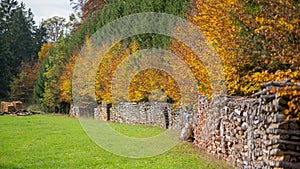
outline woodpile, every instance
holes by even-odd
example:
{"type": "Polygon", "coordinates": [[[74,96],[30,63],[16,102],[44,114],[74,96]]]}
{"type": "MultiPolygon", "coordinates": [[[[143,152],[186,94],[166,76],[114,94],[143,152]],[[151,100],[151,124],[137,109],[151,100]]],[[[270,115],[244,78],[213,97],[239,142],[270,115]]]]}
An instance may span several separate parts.
{"type": "Polygon", "coordinates": [[[5,112],[6,113],[10,112],[10,113],[18,111],[22,111],[23,107],[22,102],[20,101],[16,101],[12,102],[1,102],[1,112],[5,112]]]}
{"type": "Polygon", "coordinates": [[[14,109],[17,111],[21,111],[23,108],[23,103],[20,101],[14,101],[13,103],[12,101],[14,109]]]}
{"type": "Polygon", "coordinates": [[[12,102],[1,102],[1,107],[0,116],[6,115],[17,116],[27,116],[36,114],[40,114],[37,112],[33,112],[24,110],[23,107],[23,103],[20,101],[14,101],[12,102]]]}
{"type": "Polygon", "coordinates": [[[210,103],[206,97],[199,97],[199,107],[198,112],[195,116],[194,127],[194,131],[195,139],[194,144],[203,149],[207,152],[230,162],[238,168],[261,168],[265,169],[274,168],[289,168],[293,169],[300,168],[300,123],[295,117],[291,117],[288,121],[284,112],[288,107],[288,98],[278,98],[276,93],[268,92],[275,89],[278,90],[287,86],[297,86],[290,89],[299,90],[298,84],[292,84],[288,81],[282,81],[280,82],[274,82],[266,83],[262,91],[256,94],[251,98],[231,97],[222,95],[215,97],[210,103]]]}

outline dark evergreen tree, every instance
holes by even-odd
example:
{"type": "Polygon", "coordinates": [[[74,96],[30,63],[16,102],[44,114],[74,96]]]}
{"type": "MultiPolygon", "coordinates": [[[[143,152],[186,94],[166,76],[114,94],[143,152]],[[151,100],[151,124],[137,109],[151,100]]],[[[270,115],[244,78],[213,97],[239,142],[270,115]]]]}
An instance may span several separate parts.
{"type": "Polygon", "coordinates": [[[45,83],[47,80],[46,76],[43,74],[47,71],[46,68],[49,64],[49,62],[48,58],[46,58],[41,65],[39,71],[37,73],[37,80],[34,87],[34,97],[37,103],[41,103],[42,101],[43,95],[45,91],[45,83]]]}
{"type": "Polygon", "coordinates": [[[21,62],[28,62],[37,61],[37,53],[40,49],[41,45],[45,40],[45,34],[44,30],[35,26],[35,22],[33,20],[33,15],[30,9],[27,12],[23,3],[19,4],[14,0],[2,0],[0,3],[0,71],[0,83],[0,98],[7,98],[9,90],[9,85],[12,80],[17,74],[21,72],[21,62]]]}
{"type": "Polygon", "coordinates": [[[12,53],[10,49],[10,44],[6,42],[9,38],[8,33],[8,27],[11,15],[12,15],[13,11],[13,9],[17,7],[17,2],[13,0],[2,0],[0,4],[0,71],[0,99],[5,99],[8,94],[10,78],[12,74],[11,73],[11,69],[9,64],[12,53]]]}

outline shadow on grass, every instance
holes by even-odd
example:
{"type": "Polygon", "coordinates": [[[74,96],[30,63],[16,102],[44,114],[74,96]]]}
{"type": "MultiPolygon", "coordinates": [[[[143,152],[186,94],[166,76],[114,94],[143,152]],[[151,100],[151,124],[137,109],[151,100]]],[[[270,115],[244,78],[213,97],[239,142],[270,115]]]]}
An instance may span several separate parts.
{"type": "Polygon", "coordinates": [[[0,164],[0,168],[3,169],[23,169],[25,168],[14,166],[12,166],[8,164],[0,164]]]}

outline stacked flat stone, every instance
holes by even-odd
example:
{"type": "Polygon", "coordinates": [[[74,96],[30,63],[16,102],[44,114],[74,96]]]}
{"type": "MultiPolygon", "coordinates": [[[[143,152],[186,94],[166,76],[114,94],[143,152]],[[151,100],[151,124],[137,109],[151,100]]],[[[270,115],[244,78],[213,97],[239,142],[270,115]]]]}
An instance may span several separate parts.
{"type": "Polygon", "coordinates": [[[160,128],[178,129],[182,129],[184,124],[182,114],[183,116],[182,109],[172,109],[172,104],[167,103],[163,102],[142,102],[138,103],[130,102],[125,102],[123,103],[119,103],[115,105],[111,110],[110,121],[114,122],[130,124],[141,124],[162,127],[160,128]]]}

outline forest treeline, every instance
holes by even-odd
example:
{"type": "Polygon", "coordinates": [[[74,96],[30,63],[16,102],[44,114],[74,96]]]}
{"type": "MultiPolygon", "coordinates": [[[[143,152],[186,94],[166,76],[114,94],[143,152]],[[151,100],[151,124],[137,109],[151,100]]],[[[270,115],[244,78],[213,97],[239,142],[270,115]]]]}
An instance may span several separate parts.
{"type": "MultiPolygon", "coordinates": [[[[45,29],[36,26],[33,17],[31,10],[26,10],[24,5],[22,2],[21,4],[16,1],[10,0],[2,0],[0,4],[0,71],[0,98],[2,99],[7,98],[10,88],[10,84],[18,75],[23,68],[31,71],[29,67],[33,66],[38,59],[37,54],[40,49],[41,45],[46,42],[45,33],[45,29]]],[[[33,89],[32,87],[27,87],[34,85],[34,79],[24,85],[24,87],[21,92],[32,95],[33,89]]]]}
{"type": "MultiPolygon", "coordinates": [[[[30,33],[35,35],[35,44],[33,49],[26,48],[31,52],[21,57],[11,52],[9,56],[13,58],[18,58],[14,63],[13,69],[20,68],[13,71],[11,65],[7,64],[0,68],[10,73],[5,73],[1,77],[5,83],[1,83],[1,92],[9,92],[12,98],[25,99],[34,98],[35,102],[41,105],[44,110],[50,112],[64,112],[72,102],[72,80],[73,70],[80,51],[84,44],[90,44],[90,37],[99,29],[105,25],[123,16],[136,13],[147,12],[158,12],[171,14],[185,18],[196,26],[207,38],[214,47],[224,66],[223,68],[226,78],[227,94],[246,96],[259,91],[261,86],[264,82],[290,79],[291,82],[299,82],[300,78],[300,30],[299,26],[300,4],[298,0],[288,0],[284,1],[272,0],[186,0],[179,1],[175,0],[86,0],[71,1],[76,11],[76,16],[80,18],[74,24],[70,35],[62,37],[56,42],[48,42],[41,44],[42,40],[38,39],[39,28],[30,29],[30,33]],[[26,58],[34,58],[29,61],[36,61],[37,66],[29,66],[26,58]],[[35,91],[21,96],[27,90],[26,86],[35,91]],[[11,69],[3,69],[6,65],[11,69]]],[[[197,81],[199,93],[211,96],[212,92],[207,70],[202,62],[190,48],[177,39],[155,34],[142,34],[118,42],[104,57],[98,68],[98,72],[95,79],[96,95],[97,102],[112,102],[111,87],[112,79],[117,67],[123,60],[139,50],[153,48],[159,48],[168,50],[175,54],[187,64],[197,81]]],[[[131,101],[147,101],[152,90],[162,90],[168,97],[168,101],[179,102],[181,98],[177,82],[167,73],[156,69],[148,69],[137,74],[132,80],[129,87],[129,97],[131,101]]],[[[295,104],[299,105],[300,91],[291,93],[287,89],[280,94],[293,98],[289,104],[292,111],[297,112],[295,104]]],[[[18,51],[19,44],[1,42],[1,50],[6,46],[18,51]]],[[[21,13],[27,16],[25,10],[19,5],[21,13]]],[[[2,51],[0,59],[8,59],[2,51]]],[[[1,28],[1,37],[8,33],[1,28]]],[[[11,63],[6,60],[2,63],[11,63]]],[[[4,93],[0,95],[5,97],[4,93]]]]}

